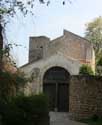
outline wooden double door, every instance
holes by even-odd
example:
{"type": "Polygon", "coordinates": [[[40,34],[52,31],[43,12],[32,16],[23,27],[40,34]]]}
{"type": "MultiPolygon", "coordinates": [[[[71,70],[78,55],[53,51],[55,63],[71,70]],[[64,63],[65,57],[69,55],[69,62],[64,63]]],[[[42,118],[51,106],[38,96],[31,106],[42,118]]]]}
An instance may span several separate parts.
{"type": "Polygon", "coordinates": [[[69,75],[67,71],[65,69],[57,67],[54,67],[54,68],[47,71],[44,77],[43,89],[44,93],[48,96],[49,103],[49,107],[51,111],[67,112],[68,112],[69,108],[69,85],[68,83],[69,79],[69,75]]]}

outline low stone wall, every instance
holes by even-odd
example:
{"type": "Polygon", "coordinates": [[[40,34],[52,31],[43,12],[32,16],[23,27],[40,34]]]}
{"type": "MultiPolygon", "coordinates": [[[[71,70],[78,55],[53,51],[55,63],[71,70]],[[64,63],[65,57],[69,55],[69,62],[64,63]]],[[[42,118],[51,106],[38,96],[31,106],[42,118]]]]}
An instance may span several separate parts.
{"type": "Polygon", "coordinates": [[[102,117],[102,77],[86,76],[71,76],[70,82],[69,93],[70,93],[69,96],[69,108],[70,118],[73,119],[77,120],[90,118],[91,117],[94,115],[96,115],[100,117],[102,117]]]}

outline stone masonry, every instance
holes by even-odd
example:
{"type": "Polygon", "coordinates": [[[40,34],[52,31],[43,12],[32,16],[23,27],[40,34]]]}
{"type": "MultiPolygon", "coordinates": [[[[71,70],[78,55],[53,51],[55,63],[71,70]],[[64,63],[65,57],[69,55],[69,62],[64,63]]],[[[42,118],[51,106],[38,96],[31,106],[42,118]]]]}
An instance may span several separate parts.
{"type": "Polygon", "coordinates": [[[95,115],[100,116],[98,117],[102,117],[102,77],[88,76],[71,76],[70,80],[69,97],[69,104],[70,102],[69,106],[70,118],[73,119],[77,120],[90,118],[95,115]]]}
{"type": "Polygon", "coordinates": [[[93,47],[91,43],[85,39],[79,36],[68,31],[64,30],[64,32],[62,36],[58,38],[51,41],[50,39],[44,36],[38,37],[30,37],[29,50],[29,60],[28,64],[25,65],[20,68],[26,75],[27,77],[31,78],[31,80],[27,85],[24,90],[26,95],[27,94],[43,92],[43,79],[46,72],[53,67],[59,67],[63,68],[69,73],[71,77],[70,82],[68,80],[69,86],[69,91],[68,89],[69,95],[69,108],[70,118],[75,119],[83,119],[88,118],[95,114],[98,115],[102,116],[102,87],[101,82],[102,84],[102,78],[93,77],[73,76],[74,75],[78,75],[79,73],[79,69],[82,64],[87,64],[91,66],[94,72],[95,70],[95,58],[94,51],[93,47]]]}
{"type": "Polygon", "coordinates": [[[90,43],[90,42],[83,38],[79,36],[65,30],[64,29],[64,33],[63,36],[60,37],[54,40],[50,41],[50,39],[46,37],[42,36],[38,37],[30,37],[29,52],[29,63],[39,61],[37,60],[45,59],[55,54],[61,54],[66,58],[71,59],[75,61],[79,61],[79,63],[83,63],[91,65],[94,71],[95,60],[93,47],[90,43]]]}
{"type": "Polygon", "coordinates": [[[68,31],[64,30],[64,32],[62,36],[58,38],[51,41],[50,39],[44,36],[36,37],[30,37],[29,50],[29,63],[21,67],[21,69],[27,76],[28,77],[33,77],[32,85],[31,83],[30,85],[30,89],[32,88],[31,92],[37,93],[41,92],[43,89],[43,78],[46,71],[51,68],[56,66],[61,67],[67,70],[70,75],[76,75],[79,73],[79,69],[82,64],[87,64],[91,66],[94,72],[95,70],[95,59],[93,47],[91,43],[85,39],[79,36],[68,31]]]}

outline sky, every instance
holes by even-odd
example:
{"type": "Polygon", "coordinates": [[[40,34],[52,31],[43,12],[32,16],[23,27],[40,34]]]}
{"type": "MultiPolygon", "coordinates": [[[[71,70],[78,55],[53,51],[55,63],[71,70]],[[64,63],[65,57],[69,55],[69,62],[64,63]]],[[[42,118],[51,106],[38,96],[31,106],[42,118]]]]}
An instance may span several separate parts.
{"type": "Polygon", "coordinates": [[[29,37],[32,36],[46,36],[50,38],[51,40],[56,38],[62,35],[63,33],[63,29],[65,29],[83,37],[84,37],[85,33],[85,28],[87,27],[84,25],[91,21],[95,18],[101,16],[102,16],[102,0],[72,0],[72,2],[71,4],[67,2],[67,0],[65,5],[62,4],[63,0],[49,0],[51,1],[48,7],[44,4],[41,4],[37,1],[39,0],[35,0],[34,8],[33,10],[34,16],[33,16],[30,14],[26,15],[26,17],[19,13],[15,15],[15,17],[11,19],[10,17],[10,20],[6,27],[6,33],[8,42],[13,43],[11,44],[16,43],[22,46],[14,46],[14,47],[11,51],[14,59],[18,66],[20,66],[25,64],[28,62],[29,42],[29,37]]]}

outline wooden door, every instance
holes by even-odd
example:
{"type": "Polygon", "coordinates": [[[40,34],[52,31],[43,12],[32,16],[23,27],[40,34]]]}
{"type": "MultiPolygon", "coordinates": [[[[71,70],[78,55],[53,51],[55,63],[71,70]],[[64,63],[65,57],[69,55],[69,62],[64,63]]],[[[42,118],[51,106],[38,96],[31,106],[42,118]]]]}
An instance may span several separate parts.
{"type": "Polygon", "coordinates": [[[55,111],[56,110],[60,112],[67,112],[69,109],[69,82],[68,84],[69,80],[69,76],[68,72],[64,69],[59,67],[54,67],[50,69],[45,73],[43,84],[43,89],[44,93],[48,96],[49,102],[49,107],[51,111],[55,111]]]}

